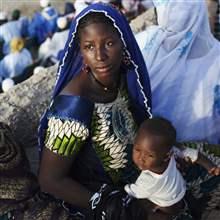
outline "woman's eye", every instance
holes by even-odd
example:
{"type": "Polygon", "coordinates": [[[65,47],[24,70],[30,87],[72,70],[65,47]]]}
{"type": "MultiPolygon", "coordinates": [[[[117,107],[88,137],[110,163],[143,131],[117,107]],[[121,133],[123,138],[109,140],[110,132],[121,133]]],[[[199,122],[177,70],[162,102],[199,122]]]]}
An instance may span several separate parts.
{"type": "Polygon", "coordinates": [[[109,42],[107,42],[107,46],[111,47],[112,45],[113,47],[113,42],[111,41],[109,42]]]}
{"type": "Polygon", "coordinates": [[[86,45],[85,48],[87,50],[93,50],[94,48],[94,46],[92,45],[86,45]]]}

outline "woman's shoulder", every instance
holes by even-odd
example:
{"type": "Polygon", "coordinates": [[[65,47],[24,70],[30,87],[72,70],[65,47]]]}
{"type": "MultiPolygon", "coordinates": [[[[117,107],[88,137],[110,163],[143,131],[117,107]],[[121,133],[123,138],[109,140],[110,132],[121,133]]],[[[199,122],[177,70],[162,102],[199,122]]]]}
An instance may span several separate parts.
{"type": "Polygon", "coordinates": [[[94,106],[94,103],[82,95],[84,87],[83,82],[83,78],[79,73],[79,76],[77,76],[70,81],[60,93],[60,94],[55,97],[50,108],[48,112],[48,118],[55,117],[53,118],[61,119],[63,122],[64,120],[71,121],[76,121],[81,122],[88,125],[90,124],[92,118],[94,106]]]}
{"type": "Polygon", "coordinates": [[[94,105],[91,101],[79,95],[67,94],[60,94],[54,99],[52,104],[48,112],[48,117],[53,117],[70,120],[85,121],[91,119],[93,113],[94,105]]]}
{"type": "Polygon", "coordinates": [[[48,124],[46,136],[44,145],[51,151],[60,155],[69,156],[74,155],[79,149],[81,145],[89,136],[91,125],[93,113],[93,103],[86,99],[82,97],[74,95],[59,94],[54,100],[47,113],[48,124]]]}

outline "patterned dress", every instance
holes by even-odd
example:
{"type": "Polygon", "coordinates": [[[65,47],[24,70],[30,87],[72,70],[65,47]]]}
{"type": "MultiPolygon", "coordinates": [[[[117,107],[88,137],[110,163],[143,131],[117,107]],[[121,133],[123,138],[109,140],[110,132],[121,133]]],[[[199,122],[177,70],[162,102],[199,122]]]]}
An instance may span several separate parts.
{"type": "Polygon", "coordinates": [[[136,127],[130,108],[128,97],[125,91],[122,89],[119,90],[117,98],[113,102],[104,104],[102,103],[93,103],[85,98],[79,96],[65,95],[60,95],[56,97],[48,113],[48,127],[45,140],[45,147],[57,154],[64,156],[69,156],[74,157],[73,169],[72,176],[92,190],[104,183],[123,185],[128,182],[134,181],[138,175],[138,171],[134,167],[132,162],[131,153],[133,140],[135,135],[136,127]]]}

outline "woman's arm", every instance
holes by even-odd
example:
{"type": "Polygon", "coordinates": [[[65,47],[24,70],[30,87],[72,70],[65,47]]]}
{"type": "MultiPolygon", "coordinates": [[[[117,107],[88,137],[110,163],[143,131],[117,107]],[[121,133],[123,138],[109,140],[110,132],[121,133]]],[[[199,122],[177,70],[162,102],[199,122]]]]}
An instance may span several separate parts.
{"type": "Polygon", "coordinates": [[[89,199],[91,198],[92,192],[90,192],[84,187],[80,184],[69,177],[69,172],[72,165],[73,159],[72,157],[66,157],[58,155],[45,148],[44,148],[41,161],[39,175],[39,181],[41,190],[50,194],[57,198],[64,200],[64,201],[82,208],[89,208],[89,199]]]}

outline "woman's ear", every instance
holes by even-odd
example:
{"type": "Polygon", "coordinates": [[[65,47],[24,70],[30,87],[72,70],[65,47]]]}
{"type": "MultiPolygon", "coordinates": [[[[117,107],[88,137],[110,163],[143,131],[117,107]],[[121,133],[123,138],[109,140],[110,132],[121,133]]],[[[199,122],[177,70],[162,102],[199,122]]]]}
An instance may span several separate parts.
{"type": "Polygon", "coordinates": [[[82,68],[83,72],[88,73],[90,72],[90,70],[89,66],[85,63],[84,63],[82,68]]]}

